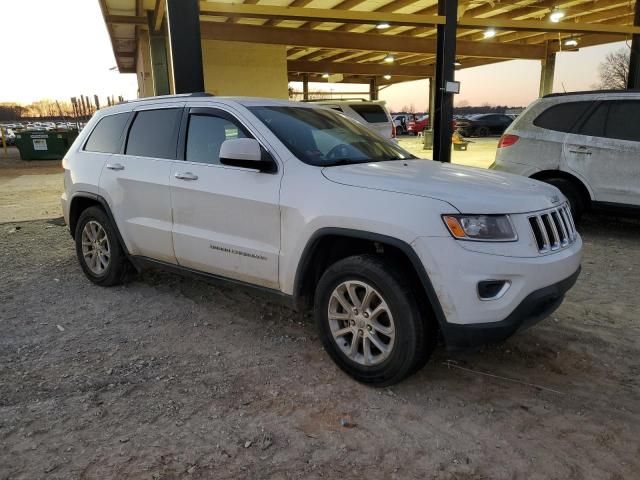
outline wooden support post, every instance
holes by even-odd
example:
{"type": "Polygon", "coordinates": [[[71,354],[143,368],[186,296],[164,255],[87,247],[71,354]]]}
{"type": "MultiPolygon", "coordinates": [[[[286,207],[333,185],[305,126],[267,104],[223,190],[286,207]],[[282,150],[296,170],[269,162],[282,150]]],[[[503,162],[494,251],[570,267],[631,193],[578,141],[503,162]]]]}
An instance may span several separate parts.
{"type": "Polygon", "coordinates": [[[199,14],[200,16],[199,0],[167,0],[166,7],[166,15],[168,27],[170,49],[171,69],[175,94],[200,92],[204,91],[204,79],[199,14]]]}
{"type": "Polygon", "coordinates": [[[370,80],[370,87],[369,92],[370,100],[373,101],[378,100],[378,87],[377,78],[373,76],[370,80]]]}
{"type": "MultiPolygon", "coordinates": [[[[632,37],[630,57],[629,72],[627,88],[630,89],[640,89],[640,35],[635,33],[632,37]]],[[[640,26],[640,0],[636,0],[635,5],[634,26],[640,26]]]]}
{"type": "Polygon", "coordinates": [[[310,74],[307,73],[303,74],[303,100],[309,100],[309,75],[310,74]]]}
{"type": "Polygon", "coordinates": [[[547,48],[547,53],[546,58],[542,60],[542,66],[540,80],[540,85],[539,96],[542,97],[553,92],[554,79],[556,59],[556,53],[550,50],[549,45],[549,41],[546,42],[547,48]]]}
{"type": "Polygon", "coordinates": [[[446,91],[447,82],[454,81],[455,69],[457,20],[458,0],[438,0],[438,15],[446,17],[446,24],[437,26],[437,50],[435,88],[435,107],[431,120],[434,132],[433,156],[436,161],[451,162],[451,140],[453,132],[453,94],[446,91]]]}

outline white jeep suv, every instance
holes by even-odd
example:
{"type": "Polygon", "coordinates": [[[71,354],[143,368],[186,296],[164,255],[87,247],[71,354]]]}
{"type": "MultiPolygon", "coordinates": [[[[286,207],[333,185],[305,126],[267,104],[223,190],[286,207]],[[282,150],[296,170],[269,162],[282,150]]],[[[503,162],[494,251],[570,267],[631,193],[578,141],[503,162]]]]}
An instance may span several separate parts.
{"type": "Polygon", "coordinates": [[[544,181],[558,187],[568,199],[576,219],[589,208],[613,210],[617,213],[640,214],[640,91],[596,91],[548,95],[531,104],[507,129],[500,142],[492,169],[522,175],[544,181]]]}
{"type": "Polygon", "coordinates": [[[270,291],[297,308],[313,308],[320,338],[327,352],[342,369],[361,382],[377,385],[392,385],[421,367],[432,353],[439,333],[449,347],[467,347],[501,340],[545,317],[557,307],[579,274],[582,244],[563,195],[554,187],[522,177],[418,159],[395,144],[331,109],[314,105],[264,99],[210,97],[203,94],[146,99],[103,109],[94,115],[64,158],[65,184],[62,205],[83,271],[92,282],[105,286],[122,282],[129,268],[162,267],[240,283],[270,291]]]}

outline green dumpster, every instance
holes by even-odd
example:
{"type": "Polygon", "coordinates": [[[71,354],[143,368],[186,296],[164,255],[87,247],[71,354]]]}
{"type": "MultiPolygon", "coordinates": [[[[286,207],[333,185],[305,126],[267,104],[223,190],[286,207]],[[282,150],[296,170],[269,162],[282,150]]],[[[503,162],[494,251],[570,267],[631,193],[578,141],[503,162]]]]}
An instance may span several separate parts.
{"type": "Polygon", "coordinates": [[[69,148],[79,133],[74,130],[61,130],[59,131],[22,131],[16,133],[16,147],[18,148],[22,160],[55,160],[62,159],[69,148]]]}

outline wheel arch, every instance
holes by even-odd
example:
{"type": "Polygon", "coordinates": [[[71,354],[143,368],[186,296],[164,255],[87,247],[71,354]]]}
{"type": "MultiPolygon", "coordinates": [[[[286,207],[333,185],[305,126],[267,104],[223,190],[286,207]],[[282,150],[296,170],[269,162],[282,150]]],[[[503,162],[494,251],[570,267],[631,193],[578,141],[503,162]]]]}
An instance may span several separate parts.
{"type": "Polygon", "coordinates": [[[116,222],[107,201],[100,195],[88,192],[77,192],[71,200],[69,210],[69,227],[71,236],[75,239],[75,231],[78,220],[83,211],[92,206],[97,206],[102,208],[116,231],[117,238],[126,256],[130,256],[129,252],[119,230],[116,222]]]}
{"type": "Polygon", "coordinates": [[[337,261],[348,256],[364,253],[372,253],[381,254],[392,257],[396,261],[402,262],[405,267],[409,269],[414,284],[418,289],[419,301],[428,300],[426,307],[430,309],[441,328],[446,324],[446,318],[432,283],[423,265],[414,249],[405,241],[382,234],[359,230],[328,227],[316,231],[309,239],[303,251],[295,273],[293,294],[297,308],[302,310],[311,306],[312,302],[310,298],[321,275],[328,266],[337,261]]]}
{"type": "Polygon", "coordinates": [[[591,191],[587,185],[583,181],[573,174],[560,170],[543,170],[531,175],[530,178],[537,180],[544,181],[553,178],[560,178],[568,181],[578,188],[586,202],[589,204],[593,201],[593,196],[591,191]]]}

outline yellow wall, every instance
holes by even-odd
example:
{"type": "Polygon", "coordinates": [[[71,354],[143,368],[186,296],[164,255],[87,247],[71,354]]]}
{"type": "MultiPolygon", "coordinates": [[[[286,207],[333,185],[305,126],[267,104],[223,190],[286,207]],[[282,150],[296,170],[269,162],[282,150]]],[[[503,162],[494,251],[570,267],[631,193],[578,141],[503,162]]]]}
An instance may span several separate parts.
{"type": "Polygon", "coordinates": [[[286,47],[278,45],[266,45],[210,40],[202,41],[205,84],[205,91],[221,96],[255,96],[288,99],[288,83],[286,53],[286,47]]]}
{"type": "Polygon", "coordinates": [[[152,73],[151,71],[150,52],[149,39],[147,31],[141,30],[139,34],[137,61],[136,69],[138,84],[138,96],[143,97],[154,96],[152,73]]]}

